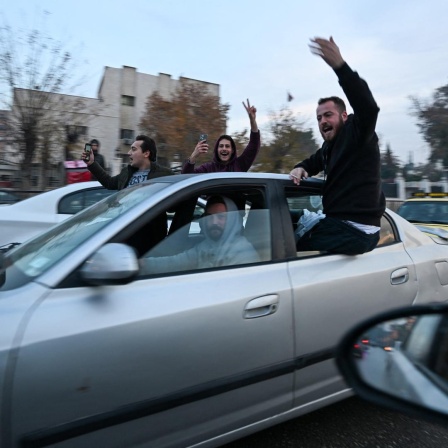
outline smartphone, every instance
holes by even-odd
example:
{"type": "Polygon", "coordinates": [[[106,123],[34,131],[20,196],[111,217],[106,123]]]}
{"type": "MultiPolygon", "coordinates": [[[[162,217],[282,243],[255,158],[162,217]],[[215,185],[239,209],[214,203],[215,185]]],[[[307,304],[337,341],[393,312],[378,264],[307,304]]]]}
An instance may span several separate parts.
{"type": "Polygon", "coordinates": [[[84,148],[84,152],[88,153],[84,160],[86,162],[90,161],[91,146],[91,144],[87,143],[86,143],[84,148]]]}
{"type": "Polygon", "coordinates": [[[199,142],[203,141],[207,141],[208,135],[206,134],[200,134],[199,138],[199,142]]]}

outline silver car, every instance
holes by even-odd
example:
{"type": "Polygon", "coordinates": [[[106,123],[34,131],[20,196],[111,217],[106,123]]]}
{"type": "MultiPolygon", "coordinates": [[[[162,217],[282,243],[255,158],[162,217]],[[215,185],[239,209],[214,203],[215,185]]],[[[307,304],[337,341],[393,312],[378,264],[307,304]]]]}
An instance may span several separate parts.
{"type": "Polygon", "coordinates": [[[14,249],[2,255],[0,277],[0,402],[1,446],[126,447],[214,447],[335,402],[352,395],[334,364],[334,346],[348,327],[377,312],[401,306],[448,300],[448,249],[444,241],[431,238],[389,210],[382,219],[380,244],[372,252],[357,256],[332,255],[324,252],[296,252],[294,230],[304,210],[319,212],[321,181],[310,179],[297,186],[285,175],[244,173],[164,176],[116,193],[14,249]],[[218,193],[233,199],[243,216],[243,233],[260,255],[255,263],[193,269],[174,264],[161,274],[140,271],[142,258],[174,255],[201,242],[205,235],[197,231],[201,219],[198,201],[218,193]]]}

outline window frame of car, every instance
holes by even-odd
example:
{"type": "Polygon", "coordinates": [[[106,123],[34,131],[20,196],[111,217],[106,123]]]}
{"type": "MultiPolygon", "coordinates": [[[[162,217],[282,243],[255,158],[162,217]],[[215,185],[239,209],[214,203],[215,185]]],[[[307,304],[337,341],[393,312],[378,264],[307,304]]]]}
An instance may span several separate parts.
{"type": "MultiPolygon", "coordinates": [[[[269,200],[268,196],[273,196],[269,192],[275,184],[271,183],[269,179],[240,179],[223,187],[221,179],[212,179],[196,184],[188,185],[188,187],[178,191],[155,204],[141,213],[138,218],[131,222],[125,227],[120,229],[102,244],[113,243],[118,243],[127,244],[127,241],[143,227],[162,212],[175,209],[177,204],[189,200],[193,197],[197,198],[206,191],[210,193],[225,195],[225,194],[238,188],[262,188],[267,192],[266,201],[266,207],[269,200]]],[[[68,288],[84,286],[89,286],[80,277],[77,269],[69,274],[59,282],[57,288],[68,288]]],[[[164,274],[142,275],[137,278],[144,279],[150,277],[166,277],[174,275],[188,274],[193,271],[183,271],[182,273],[178,272],[164,274]]],[[[151,180],[149,183],[170,183],[170,179],[162,178],[151,180]]],[[[207,269],[210,270],[217,270],[234,269],[234,266],[223,266],[207,269]]],[[[196,198],[192,203],[191,213],[193,217],[196,203],[196,198]]],[[[277,241],[276,245],[280,247],[284,247],[283,243],[277,241]]],[[[196,270],[193,272],[203,272],[206,270],[202,269],[200,271],[196,270]]],[[[274,197],[274,204],[278,198],[274,197]]],[[[271,240],[272,238],[272,227],[271,229],[271,240]]],[[[239,268],[244,265],[238,265],[239,268]]]]}
{"type": "MultiPolygon", "coordinates": [[[[231,197],[237,195],[244,196],[246,205],[251,197],[258,196],[263,197],[264,209],[269,210],[267,199],[267,192],[269,189],[266,182],[262,181],[247,180],[223,186],[221,182],[213,180],[202,184],[191,186],[187,192],[181,191],[174,195],[166,201],[163,202],[165,205],[164,209],[158,209],[159,212],[175,211],[172,217],[172,222],[168,232],[167,238],[173,236],[181,241],[187,239],[193,239],[200,240],[204,236],[190,232],[190,227],[196,218],[195,213],[197,206],[198,198],[202,198],[213,195],[219,195],[231,197]]],[[[153,275],[158,277],[163,276],[188,274],[192,272],[200,272],[208,270],[227,269],[236,268],[231,265],[229,266],[221,266],[204,269],[184,270],[176,271],[163,274],[150,274],[140,275],[139,278],[145,278],[153,275]]],[[[134,231],[148,223],[150,219],[150,216],[154,216],[152,207],[147,213],[147,217],[142,217],[134,231]]],[[[124,242],[123,237],[126,239],[131,237],[127,231],[126,234],[119,235],[110,242],[124,242]]],[[[272,239],[272,228],[269,231],[272,239]]],[[[272,258],[264,262],[272,262],[272,258]]],[[[186,243],[187,250],[190,244],[186,243]]],[[[239,268],[245,265],[238,265],[239,268]]],[[[182,252],[181,248],[178,252],[182,252]]]]}
{"type": "MultiPolygon", "coordinates": [[[[312,188],[307,188],[300,190],[290,184],[286,184],[285,187],[284,197],[286,202],[286,206],[289,212],[289,219],[291,222],[293,231],[292,236],[294,243],[291,242],[291,235],[284,235],[287,241],[286,246],[295,248],[295,241],[294,237],[295,225],[302,214],[304,209],[295,209],[291,208],[292,200],[308,197],[308,201],[310,204],[310,211],[315,212],[318,210],[322,210],[322,205],[318,207],[311,205],[311,197],[320,195],[312,188]]],[[[380,230],[380,239],[376,249],[401,242],[397,228],[385,210],[381,219],[380,230]]],[[[289,258],[304,258],[330,255],[334,255],[324,251],[310,251],[298,252],[296,251],[289,254],[289,258]]],[[[288,216],[284,216],[283,219],[288,220],[288,216]]]]}

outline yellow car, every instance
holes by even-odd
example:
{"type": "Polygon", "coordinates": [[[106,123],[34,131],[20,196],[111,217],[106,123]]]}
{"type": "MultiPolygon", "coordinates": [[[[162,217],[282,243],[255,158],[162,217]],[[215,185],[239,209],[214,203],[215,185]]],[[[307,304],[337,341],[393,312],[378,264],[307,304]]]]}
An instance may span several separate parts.
{"type": "Polygon", "coordinates": [[[435,235],[448,240],[448,193],[414,193],[412,198],[405,201],[397,210],[397,214],[414,224],[421,230],[428,234],[435,235]]]}

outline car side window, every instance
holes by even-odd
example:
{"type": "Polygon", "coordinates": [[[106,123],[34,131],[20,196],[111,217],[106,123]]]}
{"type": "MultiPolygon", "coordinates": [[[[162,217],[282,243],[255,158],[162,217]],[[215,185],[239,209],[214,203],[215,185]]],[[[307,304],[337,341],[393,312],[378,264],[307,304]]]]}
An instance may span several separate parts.
{"type": "MultiPolygon", "coordinates": [[[[302,192],[296,189],[288,189],[285,193],[291,221],[291,225],[294,232],[295,233],[297,229],[300,218],[308,212],[317,213],[321,212],[323,207],[321,197],[320,195],[302,192]]],[[[325,254],[325,252],[317,251],[302,251],[296,253],[298,257],[311,256],[325,254]]]]}
{"type": "Polygon", "coordinates": [[[381,223],[380,236],[377,246],[378,247],[386,246],[398,242],[399,240],[390,221],[384,214],[381,219],[381,223]]]}
{"type": "Polygon", "coordinates": [[[217,193],[213,191],[203,193],[187,200],[183,199],[181,204],[171,208],[168,236],[162,241],[143,255],[141,259],[141,274],[145,275],[187,272],[206,269],[222,268],[231,266],[252,264],[271,260],[271,235],[269,210],[265,207],[264,195],[259,191],[221,193],[227,200],[232,202],[232,208],[219,213],[209,213],[206,204],[210,197],[216,197],[217,193]]]}
{"type": "MultiPolygon", "coordinates": [[[[303,216],[306,211],[317,213],[323,209],[321,198],[319,195],[307,194],[292,190],[288,190],[286,194],[287,201],[291,219],[291,222],[294,232],[296,231],[300,217],[303,216]]],[[[381,219],[380,238],[377,247],[386,246],[398,242],[399,240],[389,219],[385,214],[381,219]]],[[[327,252],[319,251],[307,251],[305,252],[297,252],[297,256],[308,256],[325,254],[327,252]]]]}
{"type": "Polygon", "coordinates": [[[85,190],[74,192],[67,195],[60,200],[58,204],[58,214],[68,214],[73,215],[98,202],[111,194],[116,193],[112,190],[108,190],[104,188],[96,188],[98,189],[85,190]]]}

